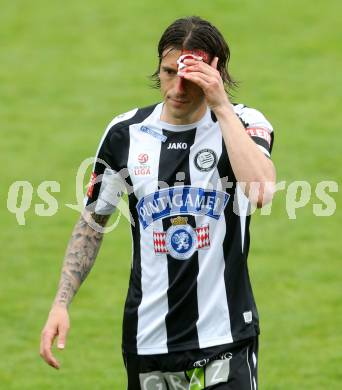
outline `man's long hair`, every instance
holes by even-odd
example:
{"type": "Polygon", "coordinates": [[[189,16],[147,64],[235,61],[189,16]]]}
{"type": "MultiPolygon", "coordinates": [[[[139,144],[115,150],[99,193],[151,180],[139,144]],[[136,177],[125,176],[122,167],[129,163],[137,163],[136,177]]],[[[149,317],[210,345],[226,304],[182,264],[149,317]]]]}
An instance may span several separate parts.
{"type": "Polygon", "coordinates": [[[178,19],[171,24],[164,32],[159,42],[158,47],[159,64],[157,69],[150,77],[153,82],[152,86],[159,89],[160,85],[159,75],[163,52],[169,48],[180,50],[201,50],[205,52],[209,55],[209,64],[214,57],[218,57],[218,63],[217,68],[221,76],[225,86],[226,91],[230,94],[237,86],[237,82],[232,78],[228,71],[228,64],[230,57],[230,50],[226,41],[218,29],[209,22],[197,16],[192,16],[178,19]]]}

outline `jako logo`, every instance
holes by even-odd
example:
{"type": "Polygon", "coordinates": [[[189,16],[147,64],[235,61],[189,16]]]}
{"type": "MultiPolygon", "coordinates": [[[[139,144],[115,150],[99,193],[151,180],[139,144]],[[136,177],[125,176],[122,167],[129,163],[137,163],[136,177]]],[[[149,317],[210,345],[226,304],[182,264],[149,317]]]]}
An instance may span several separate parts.
{"type": "Polygon", "coordinates": [[[176,143],[169,143],[168,147],[166,148],[169,149],[183,149],[183,150],[187,149],[187,143],[183,143],[180,142],[176,143]]]}
{"type": "Polygon", "coordinates": [[[139,163],[143,164],[147,162],[149,158],[148,154],[144,153],[140,153],[142,154],[139,154],[138,159],[139,163]]]}

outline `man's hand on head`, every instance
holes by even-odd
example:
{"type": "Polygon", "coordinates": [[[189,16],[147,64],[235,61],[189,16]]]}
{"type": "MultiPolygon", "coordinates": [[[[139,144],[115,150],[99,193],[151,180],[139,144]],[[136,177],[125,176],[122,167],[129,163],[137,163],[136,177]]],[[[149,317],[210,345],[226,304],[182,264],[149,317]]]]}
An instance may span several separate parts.
{"type": "Polygon", "coordinates": [[[196,84],[203,90],[209,107],[214,111],[217,109],[230,103],[224,88],[224,84],[220,74],[217,69],[218,57],[214,57],[210,64],[209,64],[198,58],[186,56],[183,60],[184,67],[177,72],[179,76],[196,84]]]}

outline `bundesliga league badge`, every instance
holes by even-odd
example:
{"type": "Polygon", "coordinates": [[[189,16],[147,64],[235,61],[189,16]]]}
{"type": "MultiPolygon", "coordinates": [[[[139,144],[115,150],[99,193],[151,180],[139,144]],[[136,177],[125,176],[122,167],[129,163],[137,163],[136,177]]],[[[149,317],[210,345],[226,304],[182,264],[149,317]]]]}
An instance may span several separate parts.
{"type": "Polygon", "coordinates": [[[185,260],[191,257],[196,250],[210,247],[209,234],[209,224],[203,225],[195,229],[187,223],[188,218],[179,216],[170,220],[172,224],[166,232],[153,231],[154,249],[156,254],[169,254],[174,258],[180,260],[185,260]]]}

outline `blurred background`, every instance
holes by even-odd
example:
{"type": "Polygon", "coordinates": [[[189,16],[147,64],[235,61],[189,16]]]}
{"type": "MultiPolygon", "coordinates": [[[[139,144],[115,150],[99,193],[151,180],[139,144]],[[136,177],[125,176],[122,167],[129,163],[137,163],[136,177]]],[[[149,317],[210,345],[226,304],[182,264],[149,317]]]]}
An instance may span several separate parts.
{"type": "Polygon", "coordinates": [[[260,388],[268,390],[340,389],[342,377],[341,245],[341,192],[330,193],[338,207],[332,216],[318,217],[313,214],[313,204],[323,204],[315,193],[316,185],[323,180],[341,182],[341,53],[340,0],[313,1],[230,0],[154,2],[150,0],[117,2],[104,0],[58,2],[13,0],[2,2],[0,16],[1,55],[0,90],[1,241],[0,282],[0,389],[126,389],[126,380],[121,355],[121,322],[130,266],[131,248],[128,222],[122,219],[118,228],[106,237],[94,268],[71,305],[71,328],[65,351],[55,353],[63,365],[59,372],[46,365],[39,356],[40,334],[56,291],[65,249],[78,213],[64,205],[75,202],[75,176],[81,161],[94,155],[104,129],[113,117],[123,112],[160,101],[159,92],[150,88],[147,76],[155,70],[157,63],[157,43],[164,29],[179,16],[196,15],[206,18],[219,28],[231,47],[231,73],[241,83],[234,100],[261,110],[275,127],[275,141],[272,158],[277,168],[277,182],[286,181],[286,188],[276,195],[270,216],[262,216],[258,210],[252,218],[249,266],[261,320],[261,337],[259,361],[260,388]],[[31,182],[33,195],[29,210],[25,214],[25,225],[18,225],[15,215],[6,208],[9,187],[17,180],[31,182]],[[308,181],[312,190],[309,202],[296,211],[296,219],[290,219],[286,210],[286,189],[295,180],[308,181]],[[43,201],[37,195],[37,187],[45,180],[60,182],[60,191],[53,194],[58,203],[58,211],[50,217],[37,216],[34,207],[43,201]]]}

